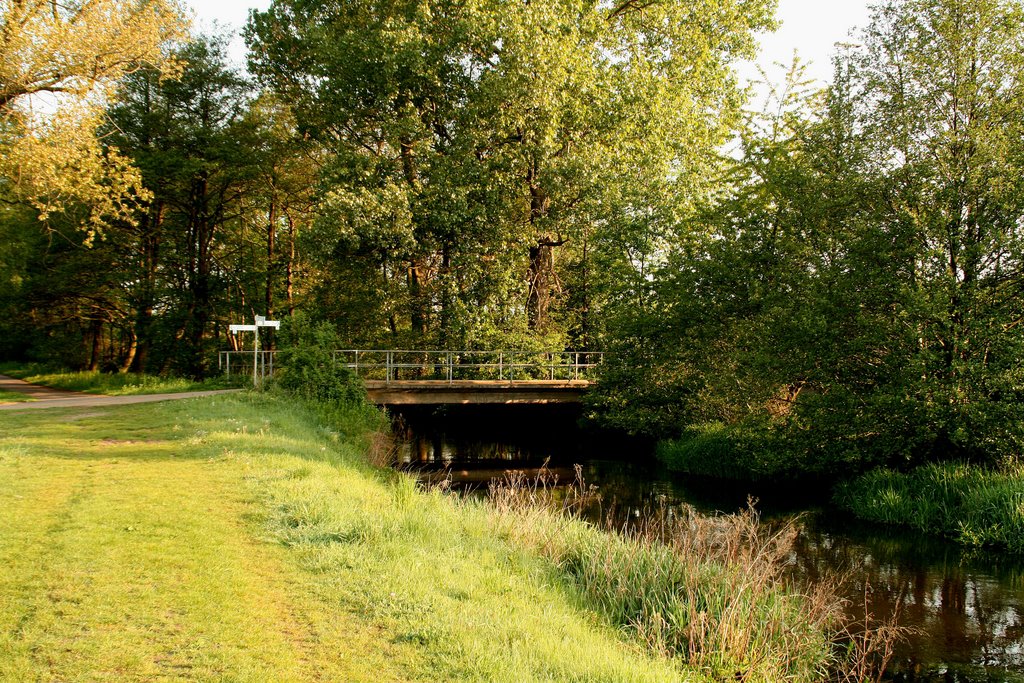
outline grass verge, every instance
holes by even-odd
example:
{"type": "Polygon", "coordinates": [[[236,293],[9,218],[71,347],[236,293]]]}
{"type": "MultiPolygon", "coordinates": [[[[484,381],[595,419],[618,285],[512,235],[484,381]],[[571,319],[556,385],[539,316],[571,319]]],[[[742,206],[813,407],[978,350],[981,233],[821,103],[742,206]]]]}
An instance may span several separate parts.
{"type": "Polygon", "coordinates": [[[32,397],[19,392],[9,391],[0,389],[0,403],[24,402],[32,400],[32,397]]]}
{"type": "Polygon", "coordinates": [[[34,384],[71,391],[116,396],[211,390],[240,386],[241,380],[229,380],[220,376],[200,381],[176,377],[167,377],[134,373],[103,373],[96,371],[68,371],[37,364],[20,364],[6,363],[0,365],[0,373],[34,384]]]}
{"type": "Polygon", "coordinates": [[[875,522],[905,526],[928,533],[945,536],[967,546],[990,546],[1003,547],[1018,553],[1024,553],[1024,467],[1021,463],[1009,464],[1000,469],[991,469],[967,464],[945,463],[926,465],[905,473],[884,469],[873,470],[837,488],[836,501],[842,507],[863,519],[875,522]]]}
{"type": "Polygon", "coordinates": [[[336,420],[329,427],[292,401],[270,396],[232,395],[172,403],[4,415],[0,437],[0,585],[0,680],[282,680],[408,681],[469,680],[663,681],[702,680],[674,662],[632,645],[562,585],[551,563],[496,534],[491,513],[481,504],[458,505],[443,493],[421,493],[409,478],[369,467],[365,461],[365,415],[336,420]]]}

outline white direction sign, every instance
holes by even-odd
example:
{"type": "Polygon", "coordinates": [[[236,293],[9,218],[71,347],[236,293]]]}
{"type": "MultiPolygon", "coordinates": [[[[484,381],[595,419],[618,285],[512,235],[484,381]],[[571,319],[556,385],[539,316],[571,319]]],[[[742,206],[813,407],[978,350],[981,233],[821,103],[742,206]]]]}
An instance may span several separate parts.
{"type": "Polygon", "coordinates": [[[241,324],[233,324],[229,326],[230,333],[236,334],[242,332],[254,332],[254,342],[253,381],[254,387],[259,385],[258,375],[259,355],[259,328],[264,327],[270,327],[276,329],[280,329],[280,321],[274,320],[268,320],[263,316],[255,316],[255,324],[251,325],[241,324]]]}

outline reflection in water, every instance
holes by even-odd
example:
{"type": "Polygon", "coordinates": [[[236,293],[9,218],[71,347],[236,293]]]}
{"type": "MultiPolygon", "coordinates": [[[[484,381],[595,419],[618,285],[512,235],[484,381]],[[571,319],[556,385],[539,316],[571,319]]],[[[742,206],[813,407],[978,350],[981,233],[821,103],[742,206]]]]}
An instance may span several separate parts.
{"type": "MultiPolygon", "coordinates": [[[[796,556],[803,575],[812,577],[822,569],[835,568],[849,573],[851,580],[847,588],[851,599],[868,593],[873,614],[887,614],[899,607],[901,624],[915,629],[917,634],[899,646],[891,670],[896,681],[1024,681],[1024,561],[992,552],[967,552],[940,540],[899,533],[846,521],[841,526],[819,514],[808,520],[798,541],[796,556]]],[[[859,618],[863,614],[862,598],[853,600],[852,610],[859,618]]]]}
{"type": "Polygon", "coordinates": [[[1024,558],[991,551],[965,551],[944,541],[859,523],[826,509],[825,486],[753,490],[748,486],[674,476],[653,459],[649,445],[606,436],[591,438],[574,428],[576,415],[567,410],[479,407],[442,411],[404,410],[397,428],[404,441],[397,465],[431,479],[449,478],[453,485],[484,492],[487,481],[509,470],[520,470],[529,475],[547,462],[563,482],[573,480],[573,465],[581,465],[585,482],[598,486],[603,508],[595,514],[641,516],[661,507],[688,504],[704,511],[733,512],[745,506],[748,494],[759,498],[758,506],[766,516],[788,518],[801,513],[800,531],[792,561],[795,576],[811,581],[839,572],[849,577],[845,585],[852,617],[863,619],[865,609],[879,617],[899,609],[901,625],[915,629],[907,641],[899,645],[889,674],[894,682],[907,683],[1024,683],[1024,558]]]}

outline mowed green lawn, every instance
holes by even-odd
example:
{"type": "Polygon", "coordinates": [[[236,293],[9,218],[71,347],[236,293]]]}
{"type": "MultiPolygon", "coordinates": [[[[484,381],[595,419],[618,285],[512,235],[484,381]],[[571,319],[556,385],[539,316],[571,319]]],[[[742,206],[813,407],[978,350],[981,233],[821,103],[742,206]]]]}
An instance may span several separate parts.
{"type": "Polygon", "coordinates": [[[443,494],[419,492],[408,479],[365,465],[359,420],[328,429],[301,408],[279,398],[245,394],[136,406],[0,414],[0,680],[230,680],[245,681],[558,680],[603,681],[683,680],[682,671],[666,660],[645,655],[588,611],[558,583],[549,565],[496,535],[483,506],[455,505],[443,494]]]}

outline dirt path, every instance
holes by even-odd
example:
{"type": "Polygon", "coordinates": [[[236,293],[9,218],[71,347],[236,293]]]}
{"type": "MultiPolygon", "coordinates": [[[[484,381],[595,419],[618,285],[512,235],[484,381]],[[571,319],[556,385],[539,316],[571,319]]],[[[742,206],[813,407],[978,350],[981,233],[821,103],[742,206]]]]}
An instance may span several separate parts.
{"type": "Polygon", "coordinates": [[[193,398],[241,391],[237,389],[217,390],[139,395],[115,396],[103,396],[50,388],[32,384],[0,374],[0,390],[22,393],[31,396],[34,401],[5,404],[0,403],[0,411],[9,410],[33,410],[53,408],[80,407],[94,407],[143,403],[193,398]]]}

